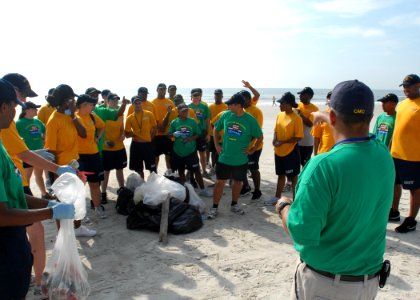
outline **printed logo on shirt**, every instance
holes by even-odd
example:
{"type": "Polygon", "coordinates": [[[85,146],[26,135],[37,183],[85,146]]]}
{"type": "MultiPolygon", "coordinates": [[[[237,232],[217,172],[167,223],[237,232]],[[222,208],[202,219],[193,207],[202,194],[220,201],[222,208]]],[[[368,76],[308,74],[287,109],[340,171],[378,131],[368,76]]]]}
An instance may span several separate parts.
{"type": "Polygon", "coordinates": [[[231,137],[238,137],[242,135],[242,130],[240,128],[239,124],[235,123],[231,125],[228,125],[227,130],[228,135],[231,137]]]}
{"type": "Polygon", "coordinates": [[[203,113],[200,109],[196,109],[198,110],[195,110],[195,112],[197,119],[203,119],[204,117],[204,111],[203,113]]]}
{"type": "Polygon", "coordinates": [[[381,123],[378,128],[377,130],[382,133],[387,134],[389,130],[388,131],[388,126],[391,127],[389,124],[381,123]]]}
{"type": "Polygon", "coordinates": [[[21,183],[22,181],[22,176],[19,170],[15,165],[14,167],[14,172],[19,180],[21,183]]]}
{"type": "Polygon", "coordinates": [[[35,126],[37,125],[32,125],[29,129],[29,133],[32,135],[41,135],[42,133],[39,127],[35,126]]]}

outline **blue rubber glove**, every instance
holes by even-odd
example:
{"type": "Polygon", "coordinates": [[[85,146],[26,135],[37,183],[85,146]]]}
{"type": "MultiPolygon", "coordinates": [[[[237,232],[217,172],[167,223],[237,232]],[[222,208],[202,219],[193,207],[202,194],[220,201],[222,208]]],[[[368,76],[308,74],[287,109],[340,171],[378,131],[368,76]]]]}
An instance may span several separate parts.
{"type": "Polygon", "coordinates": [[[48,201],[47,209],[48,208],[50,208],[54,206],[59,203],[59,202],[55,200],[52,200],[48,201]]]}
{"type": "Polygon", "coordinates": [[[179,131],[177,131],[173,133],[173,136],[177,138],[184,136],[183,135],[183,133],[179,131]]]}
{"type": "Polygon", "coordinates": [[[52,162],[55,160],[55,155],[49,152],[45,149],[40,149],[36,150],[31,150],[35,153],[39,155],[45,159],[52,162]]]}
{"type": "Polygon", "coordinates": [[[75,215],[75,208],[73,204],[61,203],[57,203],[57,204],[51,207],[53,211],[53,218],[56,219],[74,219],[75,215]]]}
{"type": "Polygon", "coordinates": [[[64,166],[59,166],[56,172],[57,175],[60,176],[63,174],[67,172],[74,174],[76,174],[76,170],[73,168],[67,165],[62,165],[64,166]]]}

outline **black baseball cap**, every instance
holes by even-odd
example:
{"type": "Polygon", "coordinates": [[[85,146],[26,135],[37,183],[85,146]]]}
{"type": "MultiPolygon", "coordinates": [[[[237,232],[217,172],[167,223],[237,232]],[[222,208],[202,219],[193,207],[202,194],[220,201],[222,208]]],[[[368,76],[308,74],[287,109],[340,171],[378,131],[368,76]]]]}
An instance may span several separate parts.
{"type": "MultiPolygon", "coordinates": [[[[140,87],[138,90],[138,95],[143,94],[148,94],[148,89],[145,87],[140,87]]],[[[159,89],[159,86],[158,87],[159,89]]]]}
{"type": "Polygon", "coordinates": [[[311,87],[304,87],[302,90],[297,93],[298,94],[308,94],[313,96],[314,94],[314,92],[311,87]]]}
{"type": "Polygon", "coordinates": [[[188,106],[184,103],[182,103],[177,106],[178,112],[182,112],[188,110],[188,106]]]}
{"type": "Polygon", "coordinates": [[[11,83],[3,79],[0,79],[0,103],[10,103],[10,101],[12,101],[18,104],[24,108],[25,108],[25,103],[22,102],[17,98],[15,90],[11,83]]]}
{"type": "Polygon", "coordinates": [[[410,74],[406,76],[405,77],[403,81],[399,86],[408,86],[413,85],[419,83],[420,83],[420,79],[418,75],[414,74],[410,74]]]}
{"type": "Polygon", "coordinates": [[[85,94],[89,95],[94,94],[101,94],[101,91],[93,87],[89,87],[91,88],[86,89],[85,94]]]}
{"type": "Polygon", "coordinates": [[[392,93],[388,93],[388,94],[381,98],[376,101],[379,101],[384,103],[387,102],[391,102],[389,101],[393,102],[398,103],[399,100],[397,95],[396,95],[392,93]]]}
{"type": "Polygon", "coordinates": [[[222,94],[223,96],[223,93],[222,89],[215,89],[214,94],[222,94]]]}
{"type": "Polygon", "coordinates": [[[243,96],[239,93],[237,93],[232,96],[231,97],[230,99],[225,102],[225,104],[229,105],[236,104],[241,104],[241,106],[244,106],[245,101],[243,96]]]}
{"type": "Polygon", "coordinates": [[[134,104],[134,102],[138,100],[141,101],[141,98],[140,97],[136,95],[137,96],[133,96],[131,99],[132,104],[134,104]]]}
{"type": "Polygon", "coordinates": [[[25,109],[37,109],[41,107],[41,105],[37,105],[34,103],[30,101],[27,101],[25,104],[25,109]]]}
{"type": "Polygon", "coordinates": [[[120,98],[117,94],[113,93],[109,93],[108,96],[108,100],[112,101],[115,100],[120,100],[120,98]]]}
{"type": "Polygon", "coordinates": [[[104,89],[103,91],[102,89],[101,95],[104,97],[108,97],[108,95],[112,92],[108,89],[104,89]]]}
{"type": "Polygon", "coordinates": [[[168,90],[173,89],[177,89],[176,85],[169,85],[168,88],[168,90]]]}
{"type": "Polygon", "coordinates": [[[369,87],[362,82],[355,80],[350,80],[339,83],[335,86],[332,92],[330,103],[330,107],[334,110],[342,114],[347,115],[372,115],[374,110],[374,97],[373,93],[369,87]]]}
{"type": "Polygon", "coordinates": [[[166,89],[166,87],[167,89],[166,84],[163,83],[159,83],[157,87],[157,89],[163,88],[166,89]]]}
{"type": "Polygon", "coordinates": [[[198,88],[193,88],[191,91],[191,96],[198,95],[202,95],[202,90],[198,88]]]}
{"type": "Polygon", "coordinates": [[[77,101],[76,100],[76,105],[79,106],[84,103],[89,103],[96,104],[97,102],[98,101],[94,98],[87,94],[81,94],[83,95],[79,95],[77,101]]]}
{"type": "Polygon", "coordinates": [[[293,108],[297,108],[298,106],[297,102],[296,104],[295,96],[290,92],[287,92],[283,94],[281,98],[276,101],[277,102],[281,104],[288,104],[292,106],[293,108]]]}
{"type": "Polygon", "coordinates": [[[2,79],[6,80],[7,81],[18,90],[23,94],[28,97],[37,97],[38,95],[32,90],[28,80],[23,75],[16,73],[10,73],[5,75],[2,79]]]}

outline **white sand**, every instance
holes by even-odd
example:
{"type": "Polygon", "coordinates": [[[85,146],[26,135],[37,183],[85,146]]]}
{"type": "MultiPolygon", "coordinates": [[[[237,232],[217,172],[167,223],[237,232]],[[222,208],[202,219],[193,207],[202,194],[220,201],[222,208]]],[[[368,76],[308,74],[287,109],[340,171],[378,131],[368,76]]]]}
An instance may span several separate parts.
{"type": "MultiPolygon", "coordinates": [[[[168,246],[162,246],[158,241],[158,234],[146,231],[132,231],[126,229],[126,217],[116,214],[114,209],[116,197],[117,184],[114,173],[111,174],[108,195],[111,201],[106,207],[109,218],[94,223],[93,227],[99,231],[95,238],[80,238],[79,252],[88,272],[91,293],[89,299],[288,299],[298,254],[294,249],[291,240],[281,228],[279,219],[274,212],[274,207],[263,207],[262,201],[274,195],[277,177],[275,176],[273,150],[271,143],[275,117],[279,110],[278,107],[262,106],[264,114],[264,124],[265,146],[260,160],[262,183],[263,200],[255,203],[250,200],[250,196],[239,199],[246,211],[245,216],[236,216],[229,212],[231,190],[227,186],[219,210],[219,217],[215,220],[206,220],[201,230],[185,235],[170,235],[168,246]]],[[[385,288],[379,291],[377,299],[420,299],[420,238],[419,231],[406,234],[397,234],[394,230],[396,223],[388,223],[386,258],[392,261],[392,273],[385,288]]],[[[46,246],[50,255],[55,241],[56,229],[54,222],[46,220],[46,246]]],[[[408,211],[408,192],[404,191],[400,207],[402,216],[406,216],[408,211]]],[[[162,155],[159,171],[163,174],[164,166],[162,155]]],[[[210,207],[213,199],[204,198],[205,203],[210,207]]],[[[38,190],[32,181],[33,192],[37,195],[38,190]]],[[[32,290],[28,295],[28,299],[32,299],[32,290]]],[[[131,172],[126,168],[126,176],[131,172]]],[[[93,213],[88,209],[88,217],[93,213]]]]}

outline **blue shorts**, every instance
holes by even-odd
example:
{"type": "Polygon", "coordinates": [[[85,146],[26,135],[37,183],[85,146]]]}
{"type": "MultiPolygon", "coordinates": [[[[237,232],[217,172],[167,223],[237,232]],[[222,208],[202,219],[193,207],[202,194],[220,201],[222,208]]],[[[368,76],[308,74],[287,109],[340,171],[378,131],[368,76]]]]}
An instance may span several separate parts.
{"type": "Polygon", "coordinates": [[[14,227],[0,227],[0,299],[24,299],[28,291],[31,277],[31,272],[33,260],[31,252],[31,247],[27,238],[25,226],[18,226],[14,227]]]}
{"type": "Polygon", "coordinates": [[[420,162],[401,160],[402,159],[393,158],[396,173],[395,184],[402,184],[403,189],[411,190],[415,190],[420,188],[420,162]]]}

